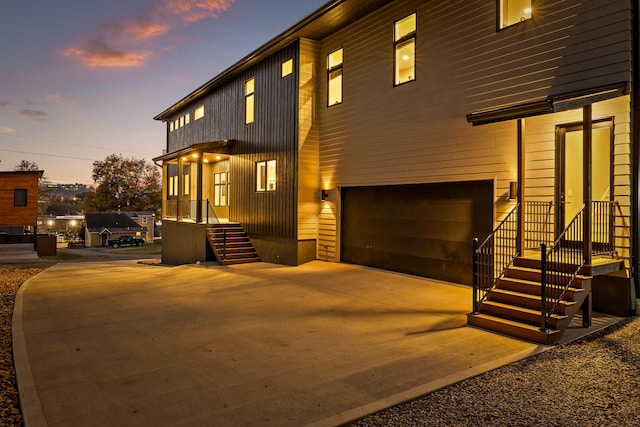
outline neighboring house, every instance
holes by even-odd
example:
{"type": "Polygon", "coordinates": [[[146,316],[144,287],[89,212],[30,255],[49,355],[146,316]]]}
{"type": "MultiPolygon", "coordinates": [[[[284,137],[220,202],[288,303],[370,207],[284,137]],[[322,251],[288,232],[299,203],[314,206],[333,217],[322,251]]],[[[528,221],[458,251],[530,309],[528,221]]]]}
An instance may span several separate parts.
{"type": "MultiPolygon", "coordinates": [[[[248,234],[262,260],[294,265],[316,259],[360,264],[476,286],[473,314],[469,321],[488,327],[508,309],[491,305],[518,270],[535,269],[526,280],[537,282],[537,295],[518,298],[541,310],[541,260],[529,264],[524,256],[540,254],[540,242],[549,245],[551,269],[571,265],[545,282],[557,294],[544,299],[554,311],[569,305],[568,319],[582,306],[588,324],[591,304],[598,309],[624,314],[632,312],[638,287],[638,224],[640,141],[640,21],[637,3],[625,0],[595,1],[506,0],[496,1],[334,0],[262,46],[155,117],[167,125],[166,153],[154,159],[163,165],[163,262],[178,264],[220,257],[207,246],[207,229],[228,222],[238,223],[248,234]],[[497,233],[473,252],[472,239],[483,241],[497,227],[497,233]],[[571,305],[560,300],[571,293],[576,299],[571,305]]],[[[546,308],[539,315],[543,329],[559,330],[567,326],[546,308]]],[[[548,333],[542,338],[529,330],[513,334],[547,342],[558,336],[548,333]]],[[[521,313],[503,315],[519,322],[521,313]]]]}
{"type": "Polygon", "coordinates": [[[121,236],[128,235],[139,237],[145,237],[148,231],[147,226],[141,226],[128,215],[120,212],[111,212],[107,213],[89,213],[85,214],[85,247],[97,247],[106,246],[108,240],[121,236]]]}
{"type": "Polygon", "coordinates": [[[138,224],[138,225],[147,229],[146,233],[139,237],[143,237],[147,243],[153,243],[154,239],[155,216],[152,212],[148,211],[136,211],[132,212],[122,212],[127,215],[138,224]]]}
{"type": "MultiPolygon", "coordinates": [[[[5,243],[11,241],[20,242],[22,238],[12,238],[9,236],[22,236],[28,233],[31,237],[37,233],[38,197],[38,181],[43,175],[43,171],[0,171],[0,242],[5,243]]],[[[34,242],[33,236],[29,240],[29,242],[34,242]]]]}

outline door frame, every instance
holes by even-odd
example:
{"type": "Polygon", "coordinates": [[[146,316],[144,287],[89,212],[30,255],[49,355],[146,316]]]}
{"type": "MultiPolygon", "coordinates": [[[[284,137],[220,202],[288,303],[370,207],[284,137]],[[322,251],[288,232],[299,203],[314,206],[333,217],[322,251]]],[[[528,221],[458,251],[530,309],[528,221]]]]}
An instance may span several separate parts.
{"type": "MultiPolygon", "coordinates": [[[[561,234],[565,227],[564,193],[566,150],[566,136],[567,132],[578,131],[583,131],[583,121],[556,125],[555,138],[555,179],[554,188],[555,220],[554,229],[556,238],[561,234]]],[[[614,200],[614,135],[614,117],[605,117],[607,118],[594,119],[591,127],[592,131],[596,129],[610,127],[610,163],[609,186],[610,189],[609,200],[614,200]]],[[[588,179],[583,173],[583,180],[588,179]]]]}

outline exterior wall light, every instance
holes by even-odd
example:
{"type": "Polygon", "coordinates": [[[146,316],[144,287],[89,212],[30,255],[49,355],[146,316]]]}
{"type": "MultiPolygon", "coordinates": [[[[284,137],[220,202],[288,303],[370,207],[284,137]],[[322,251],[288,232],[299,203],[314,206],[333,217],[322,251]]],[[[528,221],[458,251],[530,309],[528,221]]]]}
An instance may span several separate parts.
{"type": "Polygon", "coordinates": [[[328,198],[328,190],[322,189],[321,192],[321,201],[326,201],[328,198]]]}
{"type": "Polygon", "coordinates": [[[517,182],[513,181],[512,180],[509,184],[509,200],[515,200],[517,197],[518,189],[517,182]]]}

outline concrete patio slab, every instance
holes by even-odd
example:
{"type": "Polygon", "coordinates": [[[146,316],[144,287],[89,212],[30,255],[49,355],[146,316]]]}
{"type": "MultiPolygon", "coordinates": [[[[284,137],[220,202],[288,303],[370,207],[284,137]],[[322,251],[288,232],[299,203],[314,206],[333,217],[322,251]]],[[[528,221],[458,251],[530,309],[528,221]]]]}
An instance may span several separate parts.
{"type": "Polygon", "coordinates": [[[548,348],[465,326],[465,314],[470,310],[471,288],[357,266],[316,261],[296,267],[260,263],[226,267],[208,265],[171,267],[138,264],[130,260],[95,263],[59,264],[30,279],[19,291],[14,318],[14,346],[19,388],[26,426],[116,426],[270,425],[287,426],[340,424],[511,362],[536,354],[548,348]]]}

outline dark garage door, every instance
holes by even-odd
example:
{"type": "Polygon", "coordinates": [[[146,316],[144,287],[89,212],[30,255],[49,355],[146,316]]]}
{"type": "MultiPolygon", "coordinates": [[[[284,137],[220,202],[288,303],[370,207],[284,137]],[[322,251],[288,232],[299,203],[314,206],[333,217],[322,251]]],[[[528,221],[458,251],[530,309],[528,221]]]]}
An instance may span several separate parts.
{"type": "Polygon", "coordinates": [[[342,261],[412,274],[453,282],[472,284],[472,238],[477,237],[482,241],[493,229],[493,181],[475,181],[469,182],[342,188],[342,261]]]}

